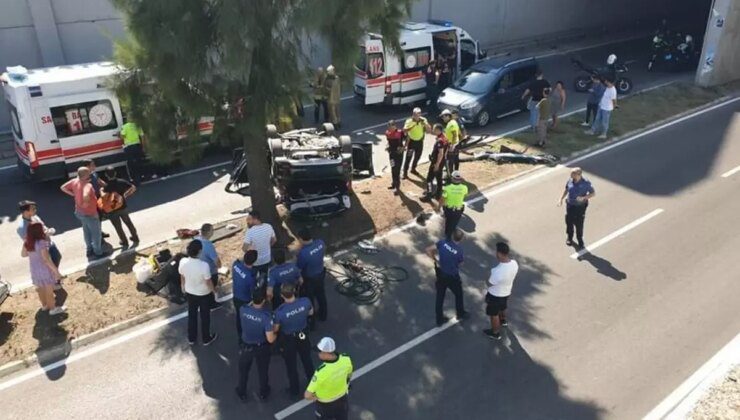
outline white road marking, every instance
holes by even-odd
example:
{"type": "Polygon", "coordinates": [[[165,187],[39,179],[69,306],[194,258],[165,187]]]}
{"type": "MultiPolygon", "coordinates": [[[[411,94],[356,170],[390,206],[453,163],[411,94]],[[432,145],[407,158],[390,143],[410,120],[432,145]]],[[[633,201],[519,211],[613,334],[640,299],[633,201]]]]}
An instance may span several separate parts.
{"type": "Polygon", "coordinates": [[[676,419],[682,419],[686,418],[697,402],[722,375],[726,374],[731,367],[740,361],[740,334],[738,334],[709,360],[696,371],[643,418],[643,420],[676,419]]]}
{"type": "Polygon", "coordinates": [[[17,168],[17,165],[7,165],[9,166],[0,167],[0,171],[8,170],[10,169],[17,168]]]}
{"type": "MultiPolygon", "coordinates": [[[[459,322],[454,319],[442,325],[434,328],[424,333],[396,348],[381,356],[357,370],[352,375],[352,381],[355,381],[364,375],[379,367],[398,356],[433,337],[459,322]]],[[[283,419],[306,407],[313,403],[306,400],[297,402],[275,414],[275,418],[279,420],[283,419]]]]}
{"type": "Polygon", "coordinates": [[[199,172],[216,168],[231,164],[231,161],[226,161],[199,168],[195,168],[191,170],[181,172],[171,175],[145,181],[140,184],[142,185],[146,185],[158,182],[169,180],[183,176],[188,175],[199,172]]]}
{"type": "MultiPolygon", "coordinates": [[[[187,317],[187,310],[167,318],[147,325],[129,332],[113,339],[83,350],[78,353],[73,353],[67,358],[42,367],[36,368],[22,375],[13,378],[4,382],[0,383],[0,391],[13,387],[36,377],[83,359],[136,338],[187,317]]],[[[223,296],[218,299],[219,303],[232,299],[233,295],[229,294],[223,296]]]]}
{"type": "Polygon", "coordinates": [[[738,166],[726,172],[721,175],[722,178],[727,178],[735,174],[736,173],[740,172],[740,166],[738,166]]]}
{"type": "Polygon", "coordinates": [[[660,214],[665,210],[662,209],[657,209],[630,223],[599,240],[570,255],[570,258],[576,259],[594,250],[633,229],[660,214]]]}

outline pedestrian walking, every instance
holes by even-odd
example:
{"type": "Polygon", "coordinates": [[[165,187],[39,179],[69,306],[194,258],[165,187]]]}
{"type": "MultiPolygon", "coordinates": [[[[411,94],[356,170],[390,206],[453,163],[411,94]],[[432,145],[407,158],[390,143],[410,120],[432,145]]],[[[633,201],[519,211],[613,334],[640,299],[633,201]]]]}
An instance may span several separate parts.
{"type": "Polygon", "coordinates": [[[181,281],[181,288],[186,294],[188,305],[188,341],[190,345],[196,344],[198,329],[198,317],[200,318],[202,343],[207,346],[216,341],[217,333],[211,334],[210,325],[210,313],[216,286],[212,283],[210,269],[207,263],[198,257],[203,248],[203,242],[199,240],[193,240],[187,246],[186,251],[187,257],[181,258],[178,270],[181,281]]]}
{"type": "Polygon", "coordinates": [[[311,302],[315,310],[315,314],[309,318],[309,325],[314,331],[316,317],[320,321],[326,321],[328,314],[327,302],[324,283],[326,272],[324,265],[325,245],[323,240],[314,238],[309,230],[304,228],[299,232],[298,237],[301,242],[301,247],[298,253],[297,264],[300,269],[303,280],[303,288],[302,295],[308,298],[311,302]]]}
{"type": "Polygon", "coordinates": [[[446,109],[441,112],[440,116],[444,124],[444,135],[448,142],[448,149],[446,157],[446,162],[448,169],[448,176],[454,171],[459,169],[460,162],[459,161],[459,152],[458,148],[459,144],[462,139],[459,125],[457,121],[450,110],[446,109]]]}
{"type": "Polygon", "coordinates": [[[455,303],[456,313],[458,320],[468,319],[469,315],[464,309],[463,296],[459,266],[463,263],[464,259],[463,248],[459,245],[465,235],[460,229],[456,229],[450,238],[446,238],[427,248],[426,252],[429,257],[433,259],[434,263],[436,282],[435,281],[436,297],[435,306],[436,322],[439,327],[450,319],[443,314],[443,306],[447,288],[452,292],[455,298],[455,303]]]}
{"type": "Polygon", "coordinates": [[[537,104],[542,100],[544,89],[551,87],[549,82],[544,78],[544,74],[541,69],[537,69],[534,80],[529,85],[521,97],[522,101],[528,99],[527,108],[530,113],[530,118],[529,120],[532,130],[536,131],[537,125],[539,118],[537,104]]]}
{"type": "Polygon", "coordinates": [[[548,121],[551,115],[551,103],[549,99],[550,88],[546,88],[543,92],[543,98],[536,104],[538,117],[537,130],[537,141],[536,145],[543,148],[546,146],[547,139],[548,121]]]}
{"type": "Polygon", "coordinates": [[[247,215],[247,223],[248,229],[245,235],[242,247],[245,252],[250,249],[255,249],[259,255],[255,264],[255,268],[261,275],[266,277],[268,275],[269,265],[272,259],[271,250],[272,246],[276,244],[276,237],[273,227],[267,223],[263,223],[260,212],[253,210],[247,215]]]}
{"type": "Polygon", "coordinates": [[[389,120],[385,134],[387,143],[386,150],[389,155],[389,160],[391,168],[392,180],[391,186],[387,189],[394,190],[395,195],[400,195],[400,174],[403,163],[403,156],[404,150],[403,145],[404,131],[398,128],[394,120],[389,120]]]}
{"type": "Polygon", "coordinates": [[[278,249],[273,252],[273,261],[275,265],[269,270],[267,285],[267,295],[268,301],[272,303],[272,308],[276,309],[282,304],[281,289],[282,285],[292,285],[297,289],[302,284],[301,271],[295,263],[290,262],[286,262],[286,252],[282,249],[278,249]]]}
{"type": "Polygon", "coordinates": [[[586,134],[593,135],[597,135],[599,139],[606,139],[612,111],[616,108],[618,108],[617,101],[617,92],[612,79],[605,79],[605,89],[600,100],[597,114],[591,129],[585,132],[586,134]]]}
{"type": "Polygon", "coordinates": [[[589,89],[589,95],[587,101],[586,113],[584,122],[580,124],[588,128],[595,120],[599,108],[599,104],[606,88],[606,87],[599,75],[591,75],[591,86],[589,89]]]}
{"type": "Polygon", "coordinates": [[[38,222],[31,222],[27,228],[26,237],[21,252],[22,257],[29,259],[30,270],[32,283],[35,287],[38,294],[41,305],[41,311],[48,311],[49,315],[57,315],[66,311],[65,307],[56,305],[54,293],[54,289],[62,277],[52,260],[49,252],[50,244],[49,238],[45,232],[44,225],[38,222]]]}
{"type": "Polygon", "coordinates": [[[74,198],[75,206],[75,215],[81,223],[88,257],[101,258],[107,255],[102,248],[101,223],[98,212],[97,203],[97,199],[93,187],[90,182],[91,176],[90,170],[86,167],[80,167],[77,171],[77,177],[67,182],[60,188],[62,192],[74,198]]]}
{"type": "Polygon", "coordinates": [[[140,183],[142,172],[142,163],[145,157],[142,144],[144,137],[142,129],[127,116],[127,118],[120,131],[120,137],[123,143],[123,148],[127,161],[127,168],[129,177],[132,182],[136,184],[140,183]]]}
{"type": "Polygon", "coordinates": [[[323,113],[324,117],[322,121],[326,122],[329,121],[328,102],[328,97],[325,84],[326,76],[326,72],[322,67],[318,67],[314,76],[314,78],[310,85],[313,91],[314,107],[314,120],[317,125],[320,120],[320,112],[323,108],[323,113]]]}
{"type": "Polygon", "coordinates": [[[436,61],[431,59],[425,71],[426,91],[426,105],[432,108],[436,105],[437,98],[439,93],[440,71],[436,61]]]}
{"type": "Polygon", "coordinates": [[[439,199],[442,195],[442,186],[444,166],[446,161],[446,156],[449,149],[449,143],[444,134],[444,130],[442,124],[435,124],[433,130],[436,140],[431,153],[428,171],[426,178],[426,190],[420,200],[427,201],[433,198],[439,199]]]}
{"type": "Polygon", "coordinates": [[[130,217],[127,202],[128,198],[136,192],[137,188],[130,182],[117,176],[116,170],[112,167],[107,167],[105,171],[106,180],[105,185],[102,189],[102,194],[98,201],[99,210],[102,210],[106,217],[113,225],[119,239],[119,243],[123,249],[129,248],[129,243],[121,223],[126,225],[130,234],[129,238],[134,245],[139,244],[139,239],[137,231],[130,217]],[[110,208],[110,212],[105,210],[110,208]]]}
{"type": "Polygon", "coordinates": [[[314,313],[310,300],[306,297],[296,298],[297,288],[292,284],[285,284],[281,289],[281,295],[284,303],[279,306],[275,312],[275,332],[280,335],[289,384],[288,392],[290,397],[299,397],[299,384],[297,368],[297,356],[300,359],[308,382],[314,374],[314,366],[311,357],[311,346],[308,334],[308,317],[314,313]]]}
{"type": "Polygon", "coordinates": [[[242,339],[242,325],[240,312],[240,308],[251,303],[253,294],[257,286],[256,274],[254,268],[254,264],[257,258],[257,251],[253,250],[249,250],[245,252],[242,260],[236,259],[232,265],[233,295],[233,305],[235,310],[237,334],[240,344],[242,339]]]}
{"type": "Polygon", "coordinates": [[[49,255],[52,261],[57,268],[59,267],[62,257],[61,253],[56,245],[51,238],[56,232],[54,228],[46,226],[42,219],[38,215],[38,204],[29,200],[22,200],[18,205],[20,213],[19,222],[16,232],[23,242],[25,243],[28,226],[32,223],[41,223],[44,227],[44,232],[48,238],[49,246],[49,255]]]}
{"type": "Polygon", "coordinates": [[[257,289],[252,297],[252,303],[240,307],[240,317],[242,324],[242,343],[240,347],[239,370],[239,381],[235,390],[237,397],[245,403],[247,399],[247,385],[249,372],[253,363],[256,363],[259,383],[259,390],[257,396],[260,401],[266,400],[270,393],[268,372],[271,353],[270,344],[276,340],[271,312],[266,307],[266,297],[263,291],[257,289]]]}
{"type": "Polygon", "coordinates": [[[484,334],[492,339],[501,340],[501,328],[508,326],[506,315],[507,304],[508,298],[511,294],[513,283],[519,268],[518,264],[515,260],[510,258],[510,249],[507,243],[501,242],[496,243],[496,256],[499,263],[491,269],[485,301],[486,303],[486,314],[489,315],[491,328],[482,330],[484,334]]]}
{"type": "Polygon", "coordinates": [[[565,244],[569,246],[574,246],[573,238],[574,230],[576,235],[577,242],[577,246],[580,250],[585,247],[583,238],[583,234],[585,215],[590,199],[595,196],[595,191],[590,181],[583,177],[581,168],[573,168],[564,190],[558,202],[559,207],[566,201],[566,213],[565,218],[567,239],[565,244]]]}
{"type": "Polygon", "coordinates": [[[454,171],[451,176],[451,183],[442,188],[442,198],[440,204],[443,209],[443,213],[445,218],[445,228],[444,226],[445,238],[449,239],[456,229],[464,211],[465,199],[468,193],[468,187],[464,184],[462,176],[459,171],[454,171]]]}
{"type": "Polygon", "coordinates": [[[336,345],[333,339],[329,337],[323,337],[317,345],[319,359],[323,362],[316,370],[304,394],[304,399],[316,402],[316,418],[324,420],[347,420],[349,416],[348,392],[353,370],[353,364],[348,354],[336,352],[336,345]]]}
{"type": "Polygon", "coordinates": [[[403,178],[408,179],[409,168],[411,168],[411,173],[420,176],[422,175],[417,171],[417,166],[423,152],[424,141],[426,133],[431,131],[431,127],[426,118],[421,115],[422,111],[417,107],[412,110],[412,116],[405,121],[403,130],[406,136],[406,155],[403,170],[403,178]]]}
{"type": "Polygon", "coordinates": [[[341,100],[341,83],[340,78],[332,64],[327,67],[327,72],[324,85],[328,96],[328,99],[327,97],[329,114],[331,122],[337,129],[341,128],[340,102],[341,100]]]}
{"type": "Polygon", "coordinates": [[[561,113],[565,108],[567,98],[567,94],[564,87],[564,83],[561,81],[557,81],[554,88],[550,92],[549,98],[550,104],[551,109],[550,110],[552,121],[550,129],[554,131],[557,129],[559,122],[559,117],[561,113]]]}
{"type": "Polygon", "coordinates": [[[200,259],[208,264],[209,268],[211,282],[214,288],[214,292],[211,303],[211,311],[219,308],[223,305],[215,299],[216,295],[215,288],[217,287],[219,278],[219,272],[218,272],[222,265],[221,261],[214,244],[210,239],[213,235],[214,231],[213,225],[209,223],[204,223],[201,227],[198,235],[196,235],[193,239],[201,242],[202,246],[202,250],[199,256],[200,259]]]}

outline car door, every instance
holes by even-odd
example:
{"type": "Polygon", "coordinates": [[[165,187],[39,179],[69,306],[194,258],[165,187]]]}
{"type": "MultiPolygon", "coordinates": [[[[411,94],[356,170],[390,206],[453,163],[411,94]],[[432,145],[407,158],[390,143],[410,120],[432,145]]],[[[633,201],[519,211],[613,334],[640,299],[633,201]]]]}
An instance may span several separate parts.
{"type": "Polygon", "coordinates": [[[510,92],[513,80],[513,75],[511,70],[503,70],[490,94],[489,105],[489,109],[492,116],[496,117],[504,113],[508,112],[511,106],[512,97],[511,97],[510,92]]]}
{"type": "Polygon", "coordinates": [[[512,80],[511,87],[507,90],[508,100],[508,109],[504,112],[510,112],[526,108],[526,103],[521,97],[531,82],[535,77],[536,69],[536,65],[532,64],[512,69],[512,80]]]}

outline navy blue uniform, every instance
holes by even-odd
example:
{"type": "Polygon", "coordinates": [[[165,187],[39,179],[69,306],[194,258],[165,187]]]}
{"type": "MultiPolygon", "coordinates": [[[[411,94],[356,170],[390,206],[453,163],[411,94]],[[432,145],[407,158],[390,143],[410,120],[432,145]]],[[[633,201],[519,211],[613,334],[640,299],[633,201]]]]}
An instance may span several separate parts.
{"type": "Polygon", "coordinates": [[[242,332],[242,323],[240,317],[240,308],[244,305],[251,303],[252,297],[256,284],[256,274],[254,269],[246,266],[241,260],[235,260],[232,266],[233,292],[233,301],[236,318],[236,326],[239,339],[241,342],[242,332]]]}
{"type": "Polygon", "coordinates": [[[566,205],[567,203],[565,220],[566,224],[566,233],[568,242],[572,242],[574,231],[575,231],[577,241],[580,247],[584,247],[583,233],[586,209],[588,205],[588,200],[578,201],[577,198],[582,197],[595,192],[591,182],[582,177],[578,182],[574,182],[571,177],[566,184],[565,188],[567,192],[566,205]]]}
{"type": "Polygon", "coordinates": [[[283,301],[280,295],[281,285],[286,284],[298,285],[301,276],[301,272],[297,265],[293,263],[286,263],[273,267],[269,270],[267,286],[273,289],[273,296],[272,300],[273,308],[278,308],[283,301]]]}
{"type": "Polygon", "coordinates": [[[463,261],[463,251],[460,245],[451,240],[445,239],[437,242],[436,246],[439,262],[435,266],[436,281],[435,285],[436,291],[436,296],[435,309],[437,324],[444,323],[443,306],[447,288],[454,294],[456,311],[458,318],[461,318],[465,313],[464,308],[461,281],[459,271],[459,266],[463,261]]]}
{"type": "Polygon", "coordinates": [[[259,394],[262,398],[266,398],[270,391],[268,380],[268,372],[270,357],[270,347],[266,336],[266,332],[271,332],[273,328],[272,315],[268,310],[256,308],[250,305],[245,305],[240,308],[239,313],[243,331],[241,337],[242,342],[239,363],[239,380],[237,388],[237,393],[242,397],[246,397],[246,391],[248,375],[253,361],[256,361],[260,386],[259,394]]]}
{"type": "MultiPolygon", "coordinates": [[[[325,245],[323,241],[319,239],[314,239],[309,243],[304,245],[297,257],[297,265],[302,271],[303,280],[302,295],[309,298],[316,309],[316,315],[320,321],[325,321],[327,318],[327,304],[324,283],[325,272],[324,265],[325,245]]],[[[309,320],[312,330],[315,326],[315,321],[313,316],[309,320]]]]}
{"type": "Polygon", "coordinates": [[[312,307],[310,300],[304,297],[282,304],[275,312],[275,324],[280,326],[281,339],[283,343],[283,352],[289,383],[289,390],[292,395],[298,395],[299,387],[296,356],[300,356],[301,362],[303,366],[307,381],[313,377],[314,367],[311,357],[311,344],[306,331],[308,322],[309,313],[312,307]]]}

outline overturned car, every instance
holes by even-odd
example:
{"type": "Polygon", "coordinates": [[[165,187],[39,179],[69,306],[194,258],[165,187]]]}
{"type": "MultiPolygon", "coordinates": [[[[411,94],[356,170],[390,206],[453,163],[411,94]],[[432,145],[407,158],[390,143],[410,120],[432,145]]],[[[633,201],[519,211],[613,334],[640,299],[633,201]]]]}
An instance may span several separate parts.
{"type": "MultiPolygon", "coordinates": [[[[279,134],[275,125],[267,125],[267,139],[272,179],[277,191],[279,201],[286,207],[292,216],[312,218],[333,215],[351,207],[350,195],[353,173],[364,171],[373,172],[371,150],[371,144],[353,144],[349,136],[335,136],[333,124],[327,123],[318,128],[297,129],[279,134]]],[[[240,162],[236,163],[227,188],[228,192],[241,192],[245,189],[238,187],[247,183],[246,174],[246,159],[242,158],[240,162]]]]}

